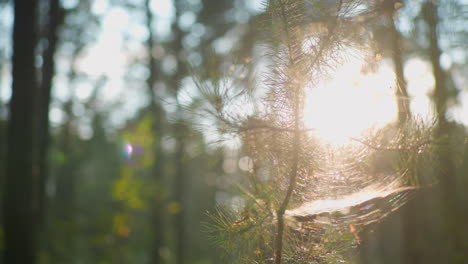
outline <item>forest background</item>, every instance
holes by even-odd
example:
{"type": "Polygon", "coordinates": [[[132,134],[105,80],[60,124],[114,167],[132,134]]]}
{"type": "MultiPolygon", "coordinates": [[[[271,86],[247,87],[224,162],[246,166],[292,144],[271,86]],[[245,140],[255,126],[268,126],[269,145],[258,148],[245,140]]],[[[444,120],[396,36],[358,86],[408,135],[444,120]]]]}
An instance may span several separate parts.
{"type": "MultiPolygon", "coordinates": [[[[241,256],[227,256],[214,245],[209,232],[210,214],[219,206],[234,208],[243,202],[238,189],[252,168],[243,143],[238,137],[228,137],[219,122],[226,121],[199,114],[206,98],[197,88],[197,81],[212,80],[231,81],[243,87],[261,86],[268,59],[264,57],[267,4],[260,1],[238,0],[147,0],[131,1],[109,0],[50,0],[16,1],[0,0],[0,115],[1,237],[2,263],[230,263],[241,256]],[[235,73],[231,80],[221,79],[226,73],[235,73]]],[[[321,258],[318,263],[354,262],[363,263],[468,263],[468,230],[465,223],[468,218],[468,145],[467,136],[468,114],[467,55],[468,45],[468,4],[465,0],[383,1],[356,1],[367,7],[372,6],[377,18],[356,30],[372,34],[361,72],[379,80],[374,83],[378,96],[388,98],[378,119],[402,121],[402,104],[413,114],[437,122],[436,137],[445,147],[437,150],[438,167],[421,169],[421,179],[435,179],[397,212],[357,231],[351,239],[356,255],[347,259],[321,258]]],[[[329,113],[349,111],[363,97],[341,96],[338,91],[323,99],[336,108],[326,108],[317,121],[343,125],[328,127],[327,134],[353,127],[353,116],[329,113]]],[[[305,1],[303,13],[310,24],[330,19],[318,8],[332,8],[338,1],[305,1]]],[[[374,110],[369,108],[351,114],[360,115],[374,110]]],[[[350,55],[343,64],[354,59],[350,55]]],[[[283,1],[287,5],[296,1],[283,1]]]]}

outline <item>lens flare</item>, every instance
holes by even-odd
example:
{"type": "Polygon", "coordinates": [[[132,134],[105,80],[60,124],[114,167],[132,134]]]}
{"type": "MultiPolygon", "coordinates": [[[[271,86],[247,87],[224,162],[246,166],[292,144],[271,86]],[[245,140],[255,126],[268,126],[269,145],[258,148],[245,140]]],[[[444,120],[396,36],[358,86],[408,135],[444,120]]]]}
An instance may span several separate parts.
{"type": "Polygon", "coordinates": [[[128,156],[131,156],[133,153],[133,146],[131,144],[127,143],[125,146],[125,150],[128,156]]]}

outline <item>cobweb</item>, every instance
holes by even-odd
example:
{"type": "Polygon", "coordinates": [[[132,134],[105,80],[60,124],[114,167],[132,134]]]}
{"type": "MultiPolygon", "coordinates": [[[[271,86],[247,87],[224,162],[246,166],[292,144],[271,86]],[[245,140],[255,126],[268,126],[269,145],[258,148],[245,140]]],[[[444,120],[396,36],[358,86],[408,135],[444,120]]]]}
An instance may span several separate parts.
{"type": "MultiPolygon", "coordinates": [[[[365,225],[379,221],[386,216],[400,208],[420,187],[407,185],[407,178],[411,172],[411,168],[396,164],[401,151],[408,153],[410,148],[406,149],[402,147],[383,149],[372,148],[359,141],[342,146],[321,146],[322,150],[318,158],[320,166],[313,174],[304,177],[303,181],[309,182],[306,188],[302,188],[302,204],[286,211],[285,215],[296,225],[300,223],[301,231],[308,232],[303,227],[310,224],[340,226],[359,225],[365,225]],[[304,189],[309,189],[305,193],[304,189]]],[[[417,155],[423,155],[422,150],[410,150],[417,155]]]]}

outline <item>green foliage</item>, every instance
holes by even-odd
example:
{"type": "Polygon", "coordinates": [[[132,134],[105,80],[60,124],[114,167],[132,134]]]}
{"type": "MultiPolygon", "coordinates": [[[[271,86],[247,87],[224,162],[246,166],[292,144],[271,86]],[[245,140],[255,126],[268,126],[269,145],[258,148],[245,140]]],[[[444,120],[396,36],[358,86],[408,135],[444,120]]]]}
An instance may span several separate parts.
{"type": "Polygon", "coordinates": [[[433,124],[411,119],[399,125],[392,124],[382,129],[369,131],[362,139],[353,138],[356,144],[341,148],[332,148],[323,144],[311,135],[305,126],[303,112],[306,90],[318,84],[343,58],[342,49],[367,46],[356,42],[370,40],[369,36],[355,29],[365,26],[372,16],[381,15],[363,1],[331,1],[326,4],[315,1],[269,1],[264,16],[270,21],[265,40],[269,66],[266,70],[261,96],[242,91],[247,89],[256,90],[242,86],[228,86],[236,80],[236,75],[217,76],[206,81],[206,77],[197,78],[196,83],[203,96],[210,105],[203,109],[218,121],[221,133],[233,134],[242,140],[243,151],[251,161],[252,165],[241,184],[241,203],[220,209],[211,215],[212,223],[207,225],[213,241],[239,263],[306,263],[313,261],[320,263],[348,262],[354,254],[359,238],[357,229],[367,224],[379,221],[400,207],[415,187],[410,187],[394,192],[400,185],[413,186],[429,185],[434,183],[434,179],[424,178],[422,184],[420,169],[434,161],[433,124]],[[248,113],[236,112],[230,104],[251,101],[253,111],[248,113]],[[315,12],[325,8],[328,12],[306,16],[308,10],[315,12]],[[379,195],[362,199],[358,195],[368,195],[375,192],[379,195]],[[320,204],[332,203],[336,206],[322,208],[320,204]],[[237,97],[251,98],[243,100],[237,97]]]}
{"type": "Polygon", "coordinates": [[[133,175],[131,167],[130,169],[125,167],[121,169],[121,175],[119,179],[115,182],[112,195],[113,199],[124,202],[125,207],[132,209],[142,209],[147,207],[145,200],[141,196],[142,193],[148,193],[142,191],[143,187],[145,186],[143,182],[133,175]]]}
{"type": "MultiPolygon", "coordinates": [[[[372,252],[369,263],[465,263],[468,237],[466,209],[468,181],[468,142],[466,127],[453,121],[466,83],[466,4],[458,0],[423,1],[363,0],[265,0],[263,13],[249,14],[250,0],[106,1],[63,1],[64,22],[58,33],[58,50],[54,56],[57,64],[51,104],[51,137],[48,157],[49,175],[46,184],[46,220],[34,219],[40,232],[38,263],[176,263],[190,264],[247,263],[366,263],[364,255],[372,252]],[[428,122],[414,118],[379,129],[370,129],[348,146],[339,149],[322,143],[306,125],[303,111],[308,93],[323,81],[334,77],[334,70],[349,58],[360,54],[368,60],[361,72],[371,73],[389,62],[396,50],[401,52],[401,67],[414,58],[443,72],[411,77],[411,70],[403,73],[410,89],[411,80],[434,77],[438,91],[429,98],[439,103],[436,109],[439,119],[428,122]],[[103,45],[120,46],[120,54],[100,62],[103,45]],[[225,140],[238,153],[231,158],[225,149],[211,143],[225,140]],[[401,38],[401,47],[394,46],[392,30],[401,38]],[[121,98],[111,94],[124,87],[121,98]],[[223,260],[218,259],[218,247],[223,250],[223,260]],[[409,199],[408,208],[399,209],[409,199]],[[177,255],[185,251],[185,260],[177,255]],[[151,106],[144,104],[146,96],[151,106]]],[[[0,43],[0,185],[5,177],[9,95],[12,41],[5,37],[0,43]]],[[[40,1],[38,26],[41,40],[36,49],[38,55],[52,45],[47,39],[48,1],[40,1]]],[[[13,1],[0,0],[0,32],[12,32],[13,1]]],[[[0,228],[0,249],[5,250],[5,230],[0,228]]],[[[37,74],[44,69],[44,61],[37,58],[37,74]]],[[[397,99],[414,100],[407,95],[397,99]]],[[[33,204],[40,203],[36,194],[33,204]]]]}

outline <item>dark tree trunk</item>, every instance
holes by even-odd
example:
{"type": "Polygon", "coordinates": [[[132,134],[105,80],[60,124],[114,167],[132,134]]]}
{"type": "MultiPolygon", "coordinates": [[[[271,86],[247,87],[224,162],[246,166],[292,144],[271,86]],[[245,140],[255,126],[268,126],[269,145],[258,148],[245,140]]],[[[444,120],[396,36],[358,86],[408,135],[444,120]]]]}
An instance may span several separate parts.
{"type": "Polygon", "coordinates": [[[147,80],[148,92],[149,97],[150,95],[150,100],[151,110],[157,110],[158,103],[154,91],[154,86],[156,82],[158,76],[157,62],[153,56],[153,52],[155,47],[153,29],[152,31],[153,26],[152,25],[154,20],[153,15],[151,9],[151,0],[145,0],[145,4],[146,26],[148,30],[148,38],[146,42],[148,54],[148,66],[150,73],[147,80]]]}
{"type": "Polygon", "coordinates": [[[39,220],[40,222],[44,221],[46,204],[45,206],[45,185],[47,180],[48,168],[47,158],[49,141],[49,119],[48,117],[53,78],[55,73],[55,66],[54,53],[55,55],[58,36],[58,29],[62,21],[62,15],[59,0],[49,0],[49,20],[47,24],[47,46],[43,54],[43,58],[42,77],[39,96],[38,111],[39,115],[38,119],[39,141],[38,159],[39,185],[39,220]]]}
{"type": "MultiPolygon", "coordinates": [[[[155,95],[154,87],[158,78],[158,65],[153,53],[155,47],[154,36],[152,29],[152,25],[154,20],[150,5],[152,0],[145,0],[145,9],[147,28],[149,32],[147,41],[148,59],[148,66],[150,73],[147,80],[148,93],[150,97],[150,113],[154,119],[153,126],[154,146],[153,146],[155,157],[151,170],[151,176],[160,188],[164,181],[163,176],[163,153],[161,149],[160,142],[163,132],[163,110],[155,95]]],[[[150,221],[153,227],[153,241],[151,257],[150,259],[152,264],[159,264],[164,263],[160,253],[164,243],[164,226],[163,215],[164,215],[162,206],[163,198],[160,192],[153,201],[150,221]]]]}
{"type": "Polygon", "coordinates": [[[5,264],[13,264],[17,263],[26,264],[34,263],[36,258],[36,233],[37,227],[35,211],[35,204],[37,192],[35,188],[36,180],[33,171],[33,132],[34,95],[36,88],[35,60],[36,34],[36,16],[37,0],[26,1],[16,0],[14,4],[13,57],[13,76],[12,95],[10,103],[9,114],[7,157],[7,171],[4,188],[4,241],[5,245],[3,258],[5,264]]]}

